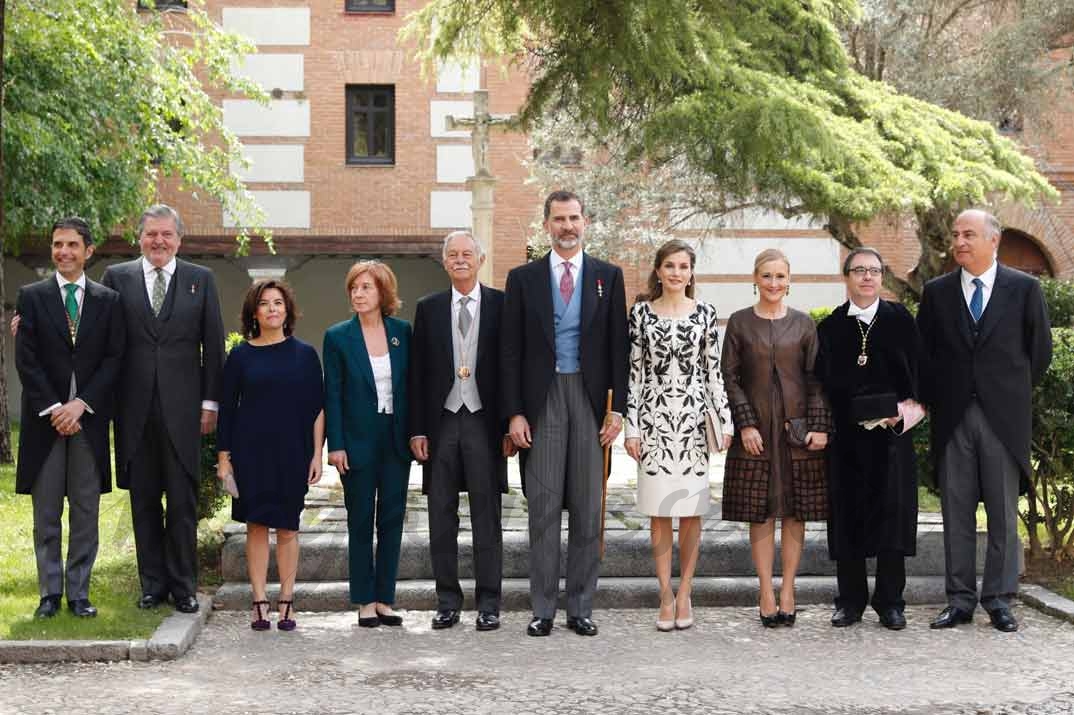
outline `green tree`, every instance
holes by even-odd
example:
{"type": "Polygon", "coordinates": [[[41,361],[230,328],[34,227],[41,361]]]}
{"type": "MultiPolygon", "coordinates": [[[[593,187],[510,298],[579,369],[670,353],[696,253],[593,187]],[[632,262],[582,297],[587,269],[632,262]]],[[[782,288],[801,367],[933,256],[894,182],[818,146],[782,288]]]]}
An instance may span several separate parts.
{"type": "MultiPolygon", "coordinates": [[[[131,221],[156,195],[160,180],[171,179],[181,188],[218,200],[242,224],[256,230],[262,217],[242,183],[229,172],[230,161],[241,160],[237,139],[223,127],[222,108],[215,103],[209,92],[239,93],[263,99],[263,93],[250,82],[230,74],[231,59],[254,49],[239,37],[221,30],[209,19],[200,0],[192,0],[185,11],[137,11],[135,2],[88,0],[8,0],[4,5],[2,124],[2,238],[5,249],[17,251],[24,241],[38,238],[58,215],[79,214],[88,220],[99,235],[108,236],[118,225],[132,231],[131,221]]],[[[7,429],[6,387],[0,370],[0,459],[12,459],[7,429]]],[[[246,230],[239,232],[239,249],[246,245],[246,230]]],[[[0,300],[4,297],[0,263],[0,300]]]]}
{"type": "Polygon", "coordinates": [[[578,122],[597,145],[615,145],[614,159],[640,178],[667,169],[693,186],[706,187],[711,195],[701,205],[731,207],[754,204],[792,215],[820,216],[832,236],[849,248],[861,244],[853,225],[884,212],[912,212],[917,219],[923,257],[908,280],[893,280],[891,287],[901,295],[916,296],[926,280],[939,273],[951,215],[960,207],[998,195],[1025,202],[1058,195],[1015,145],[987,124],[904,95],[853,70],[836,28],[856,19],[857,4],[848,0],[747,0],[731,3],[708,0],[611,0],[584,4],[571,0],[435,0],[413,16],[407,34],[416,39],[425,60],[477,53],[510,56],[529,71],[533,83],[521,112],[524,124],[578,122]]]}

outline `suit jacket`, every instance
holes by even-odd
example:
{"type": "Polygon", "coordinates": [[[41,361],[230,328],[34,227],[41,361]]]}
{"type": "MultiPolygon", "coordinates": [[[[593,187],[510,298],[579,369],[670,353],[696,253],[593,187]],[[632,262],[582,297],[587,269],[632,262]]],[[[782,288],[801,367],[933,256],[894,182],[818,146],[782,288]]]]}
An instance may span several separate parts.
{"type": "Polygon", "coordinates": [[[1021,468],[1024,477],[1030,474],[1030,449],[1032,414],[1032,389],[1044,375],[1051,361],[1052,344],[1048,314],[1039,282],[1034,277],[998,264],[995,280],[987,306],[975,330],[962,289],[959,269],[932,280],[925,286],[917,319],[922,341],[921,389],[925,404],[930,408],[933,460],[938,461],[971,401],[976,398],[991,428],[1021,468]]]}
{"type": "MultiPolygon", "coordinates": [[[[413,346],[409,371],[409,437],[423,435],[428,438],[430,458],[439,438],[440,420],[446,399],[452,388],[456,377],[454,363],[452,333],[454,327],[451,289],[424,297],[417,303],[413,331],[413,346]]],[[[506,424],[500,414],[500,326],[504,295],[501,291],[482,285],[475,367],[475,377],[486,429],[484,433],[472,437],[486,441],[496,468],[496,477],[502,492],[507,493],[507,471],[501,448],[503,436],[507,433],[506,424]]],[[[428,493],[430,479],[435,478],[432,458],[423,464],[423,492],[428,493]]]]}
{"type": "MultiPolygon", "coordinates": [[[[377,437],[377,395],[371,364],[360,324],[356,316],[348,320],[331,326],[325,334],[322,353],[324,366],[326,431],[329,451],[346,450],[351,470],[374,464],[382,446],[377,437]]],[[[410,353],[411,327],[406,321],[390,317],[384,317],[392,375],[392,449],[399,459],[406,462],[411,460],[407,430],[407,376],[410,353]]]]}
{"type": "Polygon", "coordinates": [[[66,403],[69,399],[71,375],[75,375],[78,396],[94,411],[84,413],[80,422],[99,471],[101,493],[111,491],[111,465],[108,431],[113,412],[114,390],[122,363],[125,327],[118,296],[115,292],[87,278],[76,339],[72,344],[61,291],[54,276],[20,288],[17,299],[17,312],[20,318],[15,350],[16,367],[23,387],[21,400],[22,422],[19,440],[16,493],[29,494],[58,435],[51,425],[49,416],[39,417],[41,411],[56,403],[66,403]]]}
{"type": "MultiPolygon", "coordinates": [[[[521,413],[534,429],[541,417],[547,396],[556,373],[554,322],[549,253],[544,258],[512,269],[507,276],[501,333],[501,413],[506,420],[521,413]]],[[[623,275],[619,267],[584,254],[581,284],[575,288],[582,291],[581,304],[580,366],[586,393],[598,425],[605,416],[607,389],[613,389],[613,410],[625,415],[629,353],[629,344],[623,275]]],[[[526,453],[524,449],[519,458],[524,460],[526,453]]]]}
{"type": "Polygon", "coordinates": [[[116,419],[116,458],[119,487],[130,487],[129,466],[141,439],[154,392],[159,398],[168,434],[182,464],[193,480],[200,479],[200,416],[202,400],[218,401],[224,358],[224,332],[218,296],[212,272],[204,267],[178,259],[160,314],[154,317],[147,293],[141,258],[107,267],[101,282],[118,292],[127,326],[124,368],[119,381],[119,401],[116,419]]]}

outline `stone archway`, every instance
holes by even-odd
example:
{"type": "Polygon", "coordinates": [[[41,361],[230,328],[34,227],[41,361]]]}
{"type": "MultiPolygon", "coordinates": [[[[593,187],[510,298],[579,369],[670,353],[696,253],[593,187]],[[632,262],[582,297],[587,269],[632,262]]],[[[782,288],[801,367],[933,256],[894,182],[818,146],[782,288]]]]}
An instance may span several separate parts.
{"type": "Polygon", "coordinates": [[[1004,231],[1004,236],[1013,229],[1028,239],[1045,258],[1052,276],[1069,279],[1074,276],[1074,227],[1070,226],[1048,206],[1044,205],[1031,208],[1015,203],[1003,203],[996,206],[996,215],[1001,224],[1010,228],[1004,231]]]}
{"type": "Polygon", "coordinates": [[[1007,228],[1002,231],[1002,236],[998,251],[999,257],[999,262],[1006,266],[1014,268],[1038,277],[1055,277],[1055,269],[1051,261],[1034,238],[1022,230],[1011,228],[1007,228]]]}

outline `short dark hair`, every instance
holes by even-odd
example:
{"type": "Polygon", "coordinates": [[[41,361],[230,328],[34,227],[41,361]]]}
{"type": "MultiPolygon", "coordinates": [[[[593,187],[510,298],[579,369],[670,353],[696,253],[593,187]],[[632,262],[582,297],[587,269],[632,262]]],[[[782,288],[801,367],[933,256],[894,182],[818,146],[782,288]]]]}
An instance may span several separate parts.
{"type": "Polygon", "coordinates": [[[544,220],[549,219],[551,204],[554,202],[561,202],[577,201],[583,215],[585,215],[585,207],[581,198],[575,192],[564,190],[558,190],[550,193],[547,197],[544,204],[544,220]]]}
{"type": "Polygon", "coordinates": [[[93,246],[94,242],[89,224],[82,218],[75,216],[70,216],[58,220],[53,223],[50,233],[50,238],[57,230],[64,229],[70,229],[76,231],[82,239],[86,248],[93,246]]]}
{"type": "Polygon", "coordinates": [[[294,325],[299,316],[293,290],[285,281],[270,278],[257,280],[250,286],[244,299],[240,314],[244,339],[260,337],[260,327],[256,319],[257,308],[264,292],[269,289],[277,289],[283,297],[287,314],[284,321],[283,330],[285,336],[292,336],[294,325]]]}
{"type": "Polygon", "coordinates": [[[848,276],[850,272],[851,264],[853,260],[856,256],[866,254],[874,256],[881,263],[881,269],[886,270],[886,266],[882,257],[878,250],[874,248],[865,246],[860,246],[851,250],[846,257],[843,264],[842,272],[844,276],[848,276]]]}

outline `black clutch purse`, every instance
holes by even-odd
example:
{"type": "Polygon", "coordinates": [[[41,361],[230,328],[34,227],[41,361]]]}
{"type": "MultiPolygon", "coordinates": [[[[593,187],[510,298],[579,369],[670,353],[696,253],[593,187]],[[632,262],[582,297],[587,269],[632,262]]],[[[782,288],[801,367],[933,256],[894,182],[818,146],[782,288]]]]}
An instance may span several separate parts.
{"type": "Polygon", "coordinates": [[[859,423],[879,419],[893,417],[899,415],[897,395],[892,392],[861,395],[851,398],[850,408],[851,418],[854,423],[859,423]]]}
{"type": "Polygon", "coordinates": [[[785,428],[788,444],[793,447],[800,448],[807,448],[806,439],[809,431],[806,418],[802,417],[788,419],[785,423],[785,428]]]}

